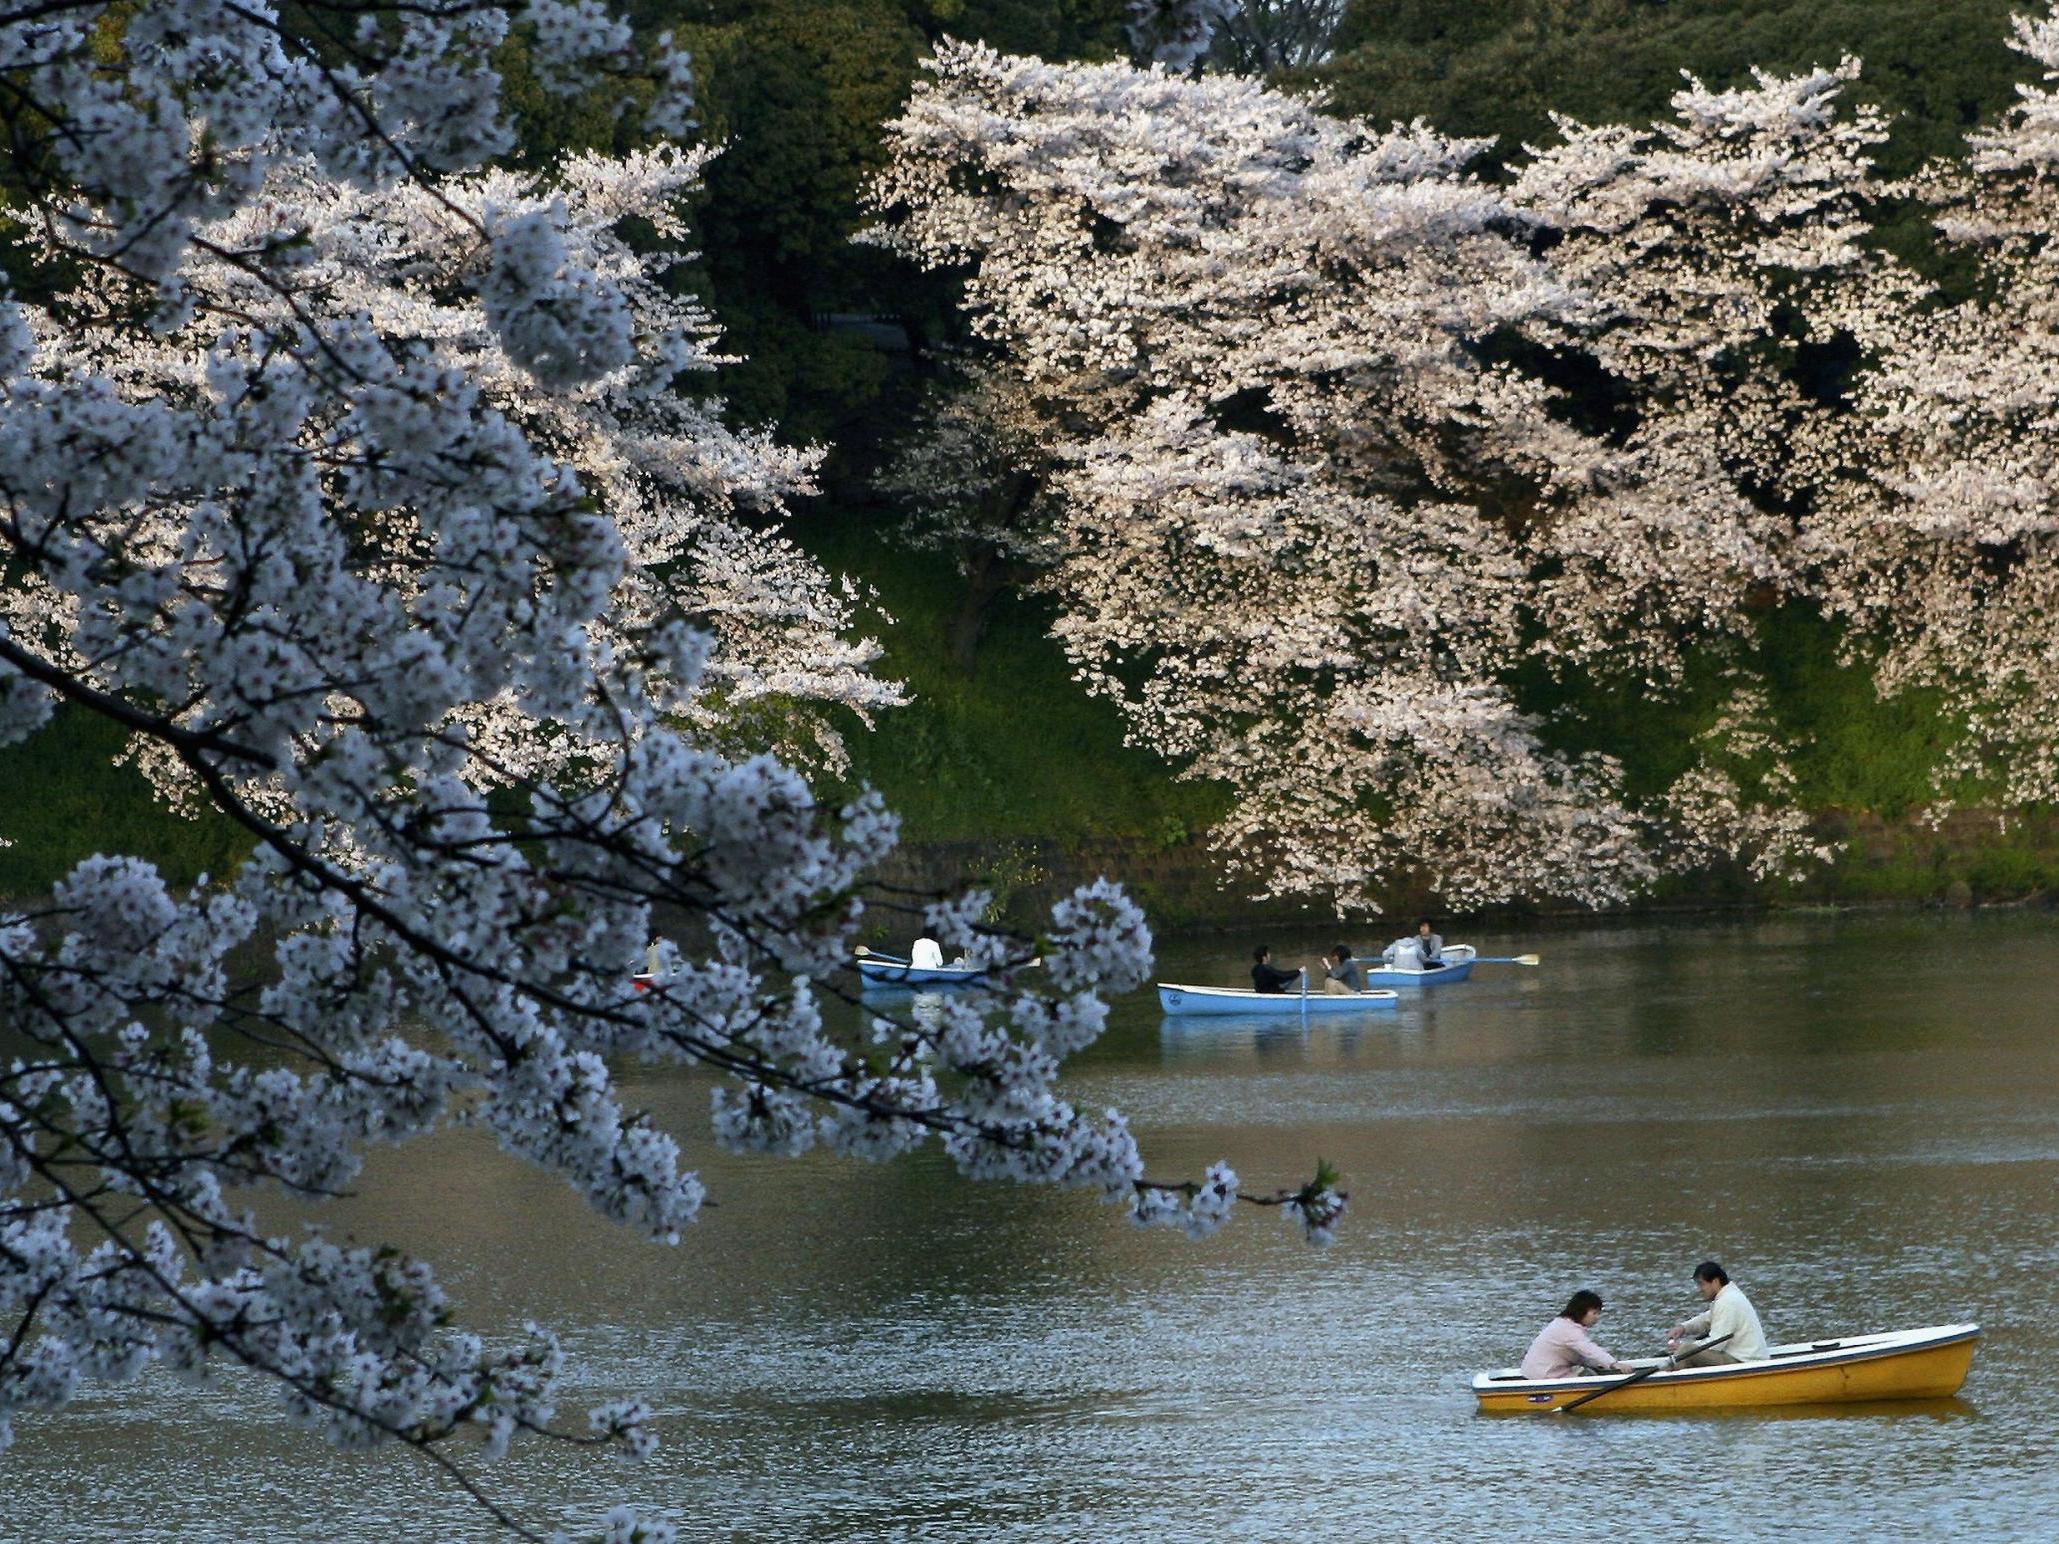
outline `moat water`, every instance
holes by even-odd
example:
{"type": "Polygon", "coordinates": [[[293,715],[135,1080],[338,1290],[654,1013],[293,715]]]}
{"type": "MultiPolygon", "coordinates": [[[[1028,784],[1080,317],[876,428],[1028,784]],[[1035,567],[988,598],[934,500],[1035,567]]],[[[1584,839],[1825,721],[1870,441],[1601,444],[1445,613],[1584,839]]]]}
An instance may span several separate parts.
{"type": "MultiPolygon", "coordinates": [[[[1320,1253],[1253,1208],[1212,1242],[1136,1230],[1087,1196],[965,1184],[932,1155],[875,1167],[846,1159],[738,1160],[695,1144],[715,1206],[675,1251],[642,1245],[591,1215],[563,1188],[465,1132],[380,1156],[330,1228],[419,1250],[438,1262],[466,1323],[499,1332],[536,1319],[561,1333],[572,1364],[564,1410],[634,1394],[659,1409],[660,1455],[640,1469],[534,1444],[473,1472],[494,1498],[540,1532],[590,1522],[618,1499],[667,1511],[687,1540],[1459,1540],[1544,1532],[1578,1538],[2059,1538],[2059,923],[2048,916],[1897,914],[1454,935],[1496,954],[1539,949],[1540,968],[1494,967],[1375,1018],[1311,1021],[1166,1021],[1148,989],[1117,1005],[1107,1038],[1077,1062],[1071,1093],[1129,1114],[1156,1176],[1182,1176],[1225,1156],[1254,1190],[1299,1180],[1321,1155],[1342,1169],[1353,1201],[1338,1244],[1320,1253]],[[1775,1341],[1977,1319],[1985,1338],[1960,1398],[1912,1405],[1684,1417],[1482,1418],[1465,1385],[1472,1370],[1509,1364],[1576,1286],[1608,1299],[1597,1339],[1622,1356],[1655,1352],[1665,1328],[1696,1307],[1690,1268],[1711,1254],[1748,1290],[1775,1341]]],[[[0,1458],[0,1541],[471,1541],[506,1536],[429,1467],[403,1453],[338,1454],[276,1420],[265,1388],[246,1378],[203,1393],[155,1376],[18,1425],[18,1445],[0,1458]]],[[[1161,945],[1164,978],[1235,985],[1246,941],[1191,938],[1161,945]]],[[[689,1134],[705,1129],[706,1079],[671,1073],[637,1078],[631,1096],[689,1134]]],[[[1270,940],[1290,960],[1333,943],[1329,932],[1270,940]]]]}

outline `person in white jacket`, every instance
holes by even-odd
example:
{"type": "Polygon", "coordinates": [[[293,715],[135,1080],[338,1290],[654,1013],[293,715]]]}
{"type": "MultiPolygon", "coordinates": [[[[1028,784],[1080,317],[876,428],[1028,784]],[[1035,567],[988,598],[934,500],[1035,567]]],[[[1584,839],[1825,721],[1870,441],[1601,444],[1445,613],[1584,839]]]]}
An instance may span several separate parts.
{"type": "Polygon", "coordinates": [[[1766,1338],[1756,1310],[1720,1264],[1712,1260],[1699,1263],[1694,1272],[1695,1285],[1710,1308],[1676,1325],[1667,1337],[1668,1351],[1675,1352],[1688,1339],[1704,1341],[1729,1337],[1722,1346],[1677,1356],[1679,1366],[1708,1366],[1763,1360],[1769,1355],[1766,1338]]]}

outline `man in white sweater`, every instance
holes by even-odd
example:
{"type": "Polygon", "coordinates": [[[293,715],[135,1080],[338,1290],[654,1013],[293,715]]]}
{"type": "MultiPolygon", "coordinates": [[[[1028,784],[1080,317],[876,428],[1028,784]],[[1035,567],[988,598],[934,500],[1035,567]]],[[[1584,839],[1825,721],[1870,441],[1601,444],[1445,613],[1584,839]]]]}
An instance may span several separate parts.
{"type": "Polygon", "coordinates": [[[1710,1308],[1674,1327],[1667,1338],[1669,1352],[1676,1351],[1685,1339],[1712,1340],[1729,1337],[1722,1346],[1677,1357],[1679,1366],[1709,1366],[1761,1360],[1768,1358],[1767,1340],[1755,1309],[1718,1262],[1705,1260],[1694,1271],[1696,1287],[1710,1308]]]}

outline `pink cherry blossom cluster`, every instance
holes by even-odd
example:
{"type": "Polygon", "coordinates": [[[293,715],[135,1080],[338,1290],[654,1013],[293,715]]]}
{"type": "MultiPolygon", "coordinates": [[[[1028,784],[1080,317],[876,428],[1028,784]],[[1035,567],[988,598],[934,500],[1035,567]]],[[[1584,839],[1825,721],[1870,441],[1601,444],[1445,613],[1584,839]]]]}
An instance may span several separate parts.
{"type": "MultiPolygon", "coordinates": [[[[1940,206],[1940,239],[1975,252],[1986,270],[1973,301],[1941,294],[1870,239],[1882,115],[1843,103],[1858,61],[1722,90],[1688,79],[1667,121],[1645,129],[1568,121],[1492,183],[1467,169],[1483,146],[1410,125],[1355,123],[1250,80],[1042,62],[951,44],[890,132],[892,159],[871,189],[875,242],[963,277],[974,350],[888,477],[928,541],[1030,563],[1061,609],[1054,631],[1087,688],[1119,704],[1134,742],[1236,795],[1213,840],[1261,888],[1369,908],[1382,892],[1427,886],[1458,906],[1537,896],[1618,902],[1669,870],[1734,858],[1761,875],[1792,873],[1834,855],[1814,834],[1764,674],[1757,619],[1786,605],[1829,618],[1882,693],[1941,688],[1965,731],[1938,769],[1941,790],[1999,783],[2010,800],[2046,799],[2059,784],[2048,632],[2055,614],[2049,369],[2054,94],[2047,84],[1911,189],[1940,206]],[[1715,702],[1670,786],[1633,792],[1564,708],[1596,686],[1658,699],[1686,691],[1715,702]]],[[[2059,81],[2059,20],[2020,23],[2017,43],[2059,81]]]]}

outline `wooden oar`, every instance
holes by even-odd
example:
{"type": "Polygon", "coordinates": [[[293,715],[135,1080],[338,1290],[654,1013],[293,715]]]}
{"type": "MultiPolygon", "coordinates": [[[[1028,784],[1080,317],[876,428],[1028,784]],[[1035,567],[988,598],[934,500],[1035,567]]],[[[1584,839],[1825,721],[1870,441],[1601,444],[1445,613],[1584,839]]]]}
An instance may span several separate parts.
{"type": "Polygon", "coordinates": [[[1553,1407],[1551,1414],[1563,1414],[1602,1397],[1607,1394],[1641,1381],[1660,1371],[1678,1366],[1682,1354],[1694,1355],[1721,1345],[1733,1337],[1734,1332],[1697,1345],[1685,1353],[1677,1352],[1660,1361],[1651,1367],[1643,1369],[1564,1405],[1553,1407]]]}
{"type": "Polygon", "coordinates": [[[1474,957],[1472,964],[1497,963],[1530,966],[1536,966],[1541,963],[1540,956],[1534,953],[1511,957],[1474,957]]]}

